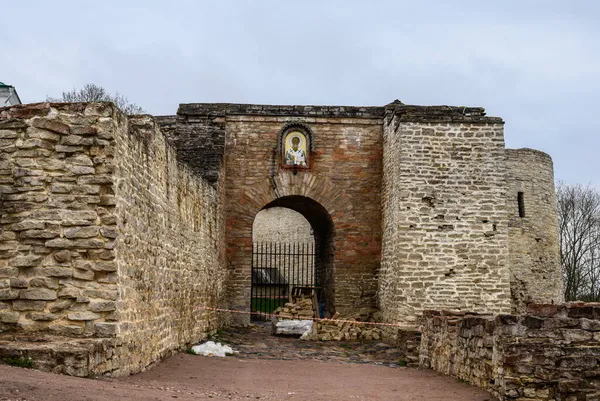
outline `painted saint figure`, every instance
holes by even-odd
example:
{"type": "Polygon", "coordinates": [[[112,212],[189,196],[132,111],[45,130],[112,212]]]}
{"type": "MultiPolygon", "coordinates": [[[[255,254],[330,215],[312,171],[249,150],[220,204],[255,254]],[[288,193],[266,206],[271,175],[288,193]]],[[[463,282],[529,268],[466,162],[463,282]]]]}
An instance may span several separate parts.
{"type": "Polygon", "coordinates": [[[285,157],[285,161],[286,165],[295,165],[299,166],[306,167],[306,155],[304,150],[300,148],[300,136],[292,136],[291,141],[292,147],[287,151],[285,157]]]}

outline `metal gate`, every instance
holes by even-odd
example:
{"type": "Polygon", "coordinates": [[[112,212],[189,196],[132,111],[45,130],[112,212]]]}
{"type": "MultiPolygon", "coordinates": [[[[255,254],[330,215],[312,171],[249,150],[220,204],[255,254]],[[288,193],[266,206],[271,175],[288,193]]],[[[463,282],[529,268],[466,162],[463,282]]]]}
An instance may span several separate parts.
{"type": "MultiPolygon", "coordinates": [[[[268,314],[288,302],[290,293],[294,287],[318,287],[317,278],[317,270],[315,260],[315,243],[289,243],[255,242],[253,246],[251,274],[251,311],[268,314]]],[[[253,319],[268,319],[268,316],[252,314],[253,319]]]]}

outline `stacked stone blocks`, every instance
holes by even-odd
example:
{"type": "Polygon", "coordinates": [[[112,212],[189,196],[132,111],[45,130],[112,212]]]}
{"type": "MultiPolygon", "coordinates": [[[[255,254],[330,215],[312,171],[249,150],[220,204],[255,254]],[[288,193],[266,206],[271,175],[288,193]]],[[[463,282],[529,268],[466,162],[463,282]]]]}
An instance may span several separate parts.
{"type": "Polygon", "coordinates": [[[571,303],[562,305],[542,304],[530,304],[526,313],[522,315],[505,315],[491,316],[446,312],[427,312],[424,317],[420,353],[421,366],[432,368],[443,373],[452,375],[486,389],[502,400],[563,400],[570,401],[598,399],[600,378],[600,304],[571,303]]]}
{"type": "Polygon", "coordinates": [[[221,306],[226,275],[224,269],[222,205],[222,184],[218,181],[209,183],[192,173],[191,168],[177,161],[176,153],[150,116],[125,117],[112,104],[41,104],[0,109],[0,211],[0,332],[6,338],[16,332],[21,339],[86,338],[96,342],[80,343],[79,354],[87,350],[96,355],[86,368],[74,368],[76,372],[125,374],[141,370],[171,352],[202,337],[222,324],[221,319],[213,313],[201,312],[197,306],[221,306]],[[95,338],[108,340],[99,343],[95,338]]]}
{"type": "Polygon", "coordinates": [[[508,217],[506,213],[506,177],[505,154],[502,119],[485,116],[481,109],[468,115],[457,109],[416,111],[412,114],[400,106],[387,112],[384,122],[383,186],[382,191],[383,221],[382,264],[379,277],[379,304],[385,321],[415,324],[418,316],[424,309],[458,308],[482,312],[508,313],[511,307],[507,239],[508,217]]]}
{"type": "Polygon", "coordinates": [[[110,106],[98,104],[59,105],[40,104],[32,106],[0,110],[0,136],[2,143],[2,160],[0,164],[1,224],[0,261],[0,322],[2,331],[17,329],[27,332],[42,330],[61,335],[110,337],[117,334],[117,268],[115,248],[117,238],[113,173],[114,169],[114,134],[117,128],[110,106]]]}

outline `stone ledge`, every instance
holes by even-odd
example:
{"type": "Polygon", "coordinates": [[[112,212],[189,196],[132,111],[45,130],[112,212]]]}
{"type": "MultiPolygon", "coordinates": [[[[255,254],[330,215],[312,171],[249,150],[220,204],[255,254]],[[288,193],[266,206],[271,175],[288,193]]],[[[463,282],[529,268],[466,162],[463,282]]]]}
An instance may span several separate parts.
{"type": "Polygon", "coordinates": [[[30,357],[33,361],[35,369],[80,377],[88,377],[94,375],[106,374],[115,369],[111,369],[111,364],[107,363],[112,357],[119,340],[113,339],[76,339],[57,336],[43,335],[38,334],[29,338],[22,335],[18,337],[4,334],[0,338],[0,360],[12,357],[30,357]]]}
{"type": "Polygon", "coordinates": [[[398,123],[405,122],[416,122],[423,123],[432,122],[436,123],[453,122],[457,122],[471,124],[504,124],[503,118],[486,116],[485,109],[481,107],[451,106],[444,105],[438,106],[422,106],[414,105],[394,104],[386,110],[386,117],[391,121],[395,116],[398,123]]]}

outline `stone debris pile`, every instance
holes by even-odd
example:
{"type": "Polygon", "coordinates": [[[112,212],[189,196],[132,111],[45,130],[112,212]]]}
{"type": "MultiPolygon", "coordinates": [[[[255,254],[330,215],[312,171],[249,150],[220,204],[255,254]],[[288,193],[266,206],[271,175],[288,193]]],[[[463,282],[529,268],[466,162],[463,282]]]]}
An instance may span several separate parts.
{"type": "Polygon", "coordinates": [[[340,314],[336,313],[330,321],[325,320],[316,322],[313,326],[313,330],[309,333],[307,333],[300,338],[310,340],[328,341],[373,340],[379,340],[382,336],[382,330],[375,326],[366,324],[353,318],[347,319],[342,318],[340,314]]]}
{"type": "Polygon", "coordinates": [[[295,303],[288,302],[282,307],[277,308],[274,312],[278,317],[280,319],[309,320],[313,318],[314,316],[313,302],[312,298],[306,297],[298,298],[295,303]]]}
{"type": "MultiPolygon", "coordinates": [[[[382,330],[378,327],[372,325],[366,324],[354,318],[345,318],[336,312],[330,320],[320,320],[313,323],[312,329],[301,336],[301,339],[308,340],[329,341],[374,340],[378,340],[382,338],[382,330]]],[[[313,319],[315,307],[313,304],[313,298],[299,298],[295,303],[288,303],[274,311],[275,316],[274,325],[279,321],[288,320],[304,320],[313,319]]],[[[274,333],[280,333],[275,330],[274,333]]]]}

